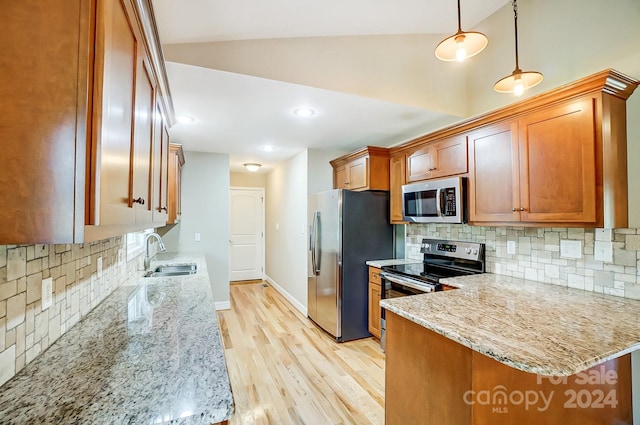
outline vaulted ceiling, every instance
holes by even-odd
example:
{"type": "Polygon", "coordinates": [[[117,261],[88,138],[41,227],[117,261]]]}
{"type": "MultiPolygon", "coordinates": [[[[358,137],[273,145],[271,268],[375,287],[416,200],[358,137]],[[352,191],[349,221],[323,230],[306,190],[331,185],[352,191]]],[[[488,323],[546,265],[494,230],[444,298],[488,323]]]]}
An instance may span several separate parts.
{"type": "MultiPolygon", "coordinates": [[[[449,0],[341,0],[326,0],[318,3],[283,0],[264,2],[248,0],[152,0],[166,59],[170,85],[177,115],[190,115],[195,121],[190,124],[178,124],[170,130],[173,141],[183,144],[186,150],[229,153],[232,170],[240,171],[243,162],[261,162],[265,173],[280,161],[306,148],[341,150],[347,151],[366,145],[389,146],[403,142],[466,116],[466,88],[464,84],[464,64],[439,62],[432,53],[438,41],[458,30],[456,2],[449,0]],[[310,107],[317,113],[305,119],[292,112],[301,107],[310,107]],[[264,151],[266,146],[272,146],[274,151],[264,151]]],[[[462,27],[468,30],[506,4],[506,0],[462,1],[462,27]]]]}

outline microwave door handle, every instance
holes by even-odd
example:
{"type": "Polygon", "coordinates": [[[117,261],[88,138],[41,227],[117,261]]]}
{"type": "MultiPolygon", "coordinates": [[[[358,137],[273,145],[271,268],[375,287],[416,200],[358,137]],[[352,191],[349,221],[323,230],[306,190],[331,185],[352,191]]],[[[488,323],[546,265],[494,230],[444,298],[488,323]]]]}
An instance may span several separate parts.
{"type": "Polygon", "coordinates": [[[438,188],[436,192],[436,212],[438,217],[441,217],[442,215],[442,192],[441,188],[438,188]]]}

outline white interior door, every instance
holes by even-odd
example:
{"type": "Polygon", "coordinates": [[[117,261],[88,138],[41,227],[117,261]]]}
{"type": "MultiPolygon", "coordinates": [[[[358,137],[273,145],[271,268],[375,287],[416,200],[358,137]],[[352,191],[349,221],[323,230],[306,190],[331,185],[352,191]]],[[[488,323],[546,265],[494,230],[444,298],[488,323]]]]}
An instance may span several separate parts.
{"type": "Polygon", "coordinates": [[[264,189],[258,188],[230,188],[230,281],[263,279],[264,255],[264,189]]]}

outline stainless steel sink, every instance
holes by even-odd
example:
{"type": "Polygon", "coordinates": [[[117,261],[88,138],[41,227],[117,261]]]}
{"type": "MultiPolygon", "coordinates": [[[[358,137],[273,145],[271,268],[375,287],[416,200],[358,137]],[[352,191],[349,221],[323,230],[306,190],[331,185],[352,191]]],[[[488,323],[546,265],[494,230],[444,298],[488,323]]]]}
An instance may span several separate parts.
{"type": "Polygon", "coordinates": [[[152,271],[146,272],[144,276],[147,277],[160,277],[175,276],[192,275],[197,273],[197,264],[193,263],[188,264],[172,265],[164,265],[158,266],[152,271]]]}

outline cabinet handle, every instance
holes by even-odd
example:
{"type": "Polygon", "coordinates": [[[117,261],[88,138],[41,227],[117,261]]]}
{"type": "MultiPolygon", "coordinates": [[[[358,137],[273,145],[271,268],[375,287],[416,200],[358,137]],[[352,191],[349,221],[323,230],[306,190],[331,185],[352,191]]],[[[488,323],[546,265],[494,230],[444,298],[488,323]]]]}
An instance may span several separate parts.
{"type": "Polygon", "coordinates": [[[145,202],[144,198],[140,197],[138,198],[133,200],[133,203],[137,203],[144,206],[145,202]]]}
{"type": "Polygon", "coordinates": [[[512,210],[514,212],[518,211],[517,210],[517,208],[513,207],[512,210]]]}
{"type": "Polygon", "coordinates": [[[525,211],[525,209],[526,208],[522,207],[521,206],[520,211],[525,211]]]}
{"type": "Polygon", "coordinates": [[[434,171],[438,168],[435,167],[433,168],[429,168],[428,171],[434,171]]]}

